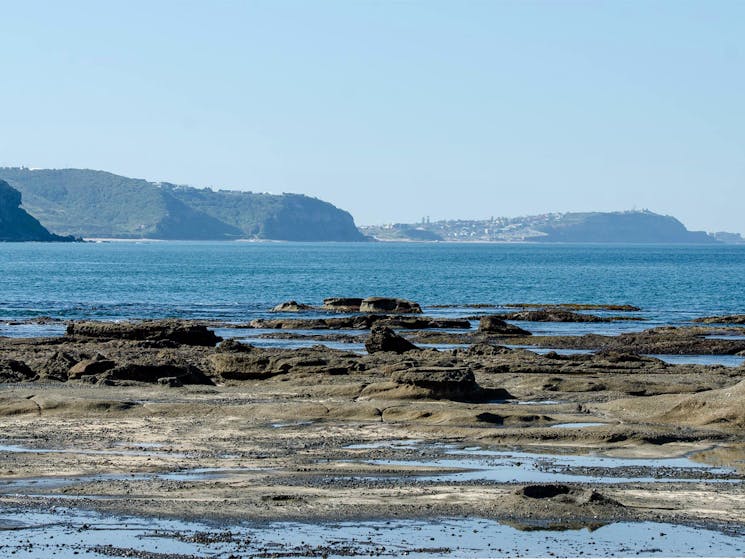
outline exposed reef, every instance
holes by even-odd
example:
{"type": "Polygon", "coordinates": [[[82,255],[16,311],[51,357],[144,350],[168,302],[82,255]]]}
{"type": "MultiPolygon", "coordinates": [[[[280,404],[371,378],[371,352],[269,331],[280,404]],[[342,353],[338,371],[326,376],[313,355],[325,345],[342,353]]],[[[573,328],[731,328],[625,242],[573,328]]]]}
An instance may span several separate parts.
{"type": "MultiPolygon", "coordinates": [[[[1,503],[7,506],[58,506],[75,498],[75,506],[115,513],[169,517],[258,520],[453,517],[495,517],[527,530],[538,526],[577,527],[624,521],[662,521],[742,529],[744,523],[745,367],[674,365],[641,354],[651,350],[734,352],[743,340],[709,339],[714,327],[660,328],[616,336],[575,336],[573,343],[596,346],[595,353],[564,355],[502,345],[570,343],[569,337],[538,337],[488,314],[477,329],[438,330],[429,317],[388,314],[371,322],[365,314],[318,320],[362,320],[352,337],[368,350],[345,351],[318,345],[296,349],[256,347],[249,338],[221,340],[205,323],[173,320],[110,323],[87,321],[70,323],[64,337],[19,339],[0,338],[0,411],[4,435],[1,503]],[[442,351],[419,346],[428,336],[444,336],[463,345],[442,351]],[[408,320],[420,321],[414,330],[402,326],[408,320]]],[[[295,331],[274,333],[301,339],[295,331]]]]}

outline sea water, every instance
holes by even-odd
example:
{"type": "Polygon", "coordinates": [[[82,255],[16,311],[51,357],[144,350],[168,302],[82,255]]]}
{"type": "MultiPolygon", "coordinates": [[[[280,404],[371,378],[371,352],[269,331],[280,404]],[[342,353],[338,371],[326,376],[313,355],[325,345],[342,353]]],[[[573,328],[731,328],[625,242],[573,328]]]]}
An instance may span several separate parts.
{"type": "MultiPolygon", "coordinates": [[[[418,301],[429,315],[462,315],[467,309],[425,309],[430,304],[582,303],[633,304],[643,308],[637,315],[647,320],[642,326],[632,322],[614,323],[604,326],[616,332],[662,324],[683,324],[700,315],[745,313],[745,246],[468,244],[464,243],[322,243],[250,242],[179,242],[134,241],[123,242],[66,244],[24,243],[0,243],[0,320],[5,322],[43,316],[65,319],[118,319],[160,317],[177,317],[240,322],[263,316],[276,304],[290,299],[320,305],[325,296],[396,296],[418,301]]],[[[597,323],[584,326],[597,331],[597,323]]]]}

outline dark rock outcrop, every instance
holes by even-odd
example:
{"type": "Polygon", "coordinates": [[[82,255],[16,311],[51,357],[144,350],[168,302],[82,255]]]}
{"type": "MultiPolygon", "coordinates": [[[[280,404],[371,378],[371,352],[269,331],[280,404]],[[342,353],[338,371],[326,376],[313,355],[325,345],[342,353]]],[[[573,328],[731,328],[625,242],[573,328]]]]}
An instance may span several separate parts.
{"type": "Polygon", "coordinates": [[[257,319],[249,323],[249,328],[264,329],[310,330],[344,330],[348,329],[359,330],[366,330],[377,324],[402,329],[470,329],[470,322],[466,319],[443,319],[420,316],[357,315],[348,317],[303,319],[290,318],[276,319],[257,319]]]}
{"type": "Polygon", "coordinates": [[[506,322],[497,316],[485,316],[480,318],[478,332],[482,334],[505,336],[530,336],[531,333],[519,327],[506,322]]]}
{"type": "Polygon", "coordinates": [[[395,298],[377,297],[368,297],[361,302],[359,312],[376,313],[391,313],[414,314],[421,314],[422,310],[419,304],[408,300],[395,298]]]}
{"type": "Polygon", "coordinates": [[[194,385],[214,385],[214,382],[197,367],[193,365],[136,363],[129,363],[112,368],[98,376],[98,381],[115,385],[121,381],[131,381],[149,383],[156,383],[171,386],[194,385]]]}
{"type": "Polygon", "coordinates": [[[321,310],[337,312],[389,313],[412,314],[421,314],[422,310],[419,304],[405,299],[384,297],[352,298],[340,298],[325,298],[321,310]]]}
{"type": "Polygon", "coordinates": [[[71,242],[77,240],[73,237],[62,237],[51,233],[36,219],[20,207],[22,200],[21,193],[10,186],[7,182],[0,180],[0,241],[10,241],[14,242],[27,241],[56,242],[71,242]]]}
{"type": "Polygon", "coordinates": [[[322,309],[327,311],[338,312],[359,312],[363,298],[335,297],[324,299],[322,309]]]}
{"type": "Polygon", "coordinates": [[[221,339],[205,326],[184,321],[165,319],[167,320],[153,320],[138,322],[108,322],[88,321],[72,322],[68,324],[66,336],[72,338],[89,338],[101,340],[121,339],[154,342],[167,341],[179,344],[202,346],[215,346],[221,339]]]}
{"type": "Polygon", "coordinates": [[[0,383],[7,383],[24,382],[34,380],[38,377],[29,366],[22,361],[11,359],[0,360],[0,383]]]}
{"type": "Polygon", "coordinates": [[[563,484],[536,484],[526,486],[517,490],[517,494],[530,499],[545,499],[556,500],[562,503],[580,505],[602,505],[618,507],[622,505],[618,502],[592,489],[571,487],[563,484]]]}
{"type": "Polygon", "coordinates": [[[404,338],[395,333],[392,329],[386,326],[377,325],[372,328],[369,336],[365,343],[365,348],[369,353],[386,352],[404,353],[410,351],[414,351],[420,349],[404,338]]]}

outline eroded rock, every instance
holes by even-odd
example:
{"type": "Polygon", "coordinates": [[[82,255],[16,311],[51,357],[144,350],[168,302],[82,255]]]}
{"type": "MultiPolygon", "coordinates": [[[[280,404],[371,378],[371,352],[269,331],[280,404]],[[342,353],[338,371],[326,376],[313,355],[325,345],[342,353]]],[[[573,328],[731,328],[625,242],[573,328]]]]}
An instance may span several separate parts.
{"type": "Polygon", "coordinates": [[[66,335],[71,338],[89,338],[103,340],[123,339],[154,342],[161,341],[168,341],[180,344],[202,346],[215,346],[221,339],[205,326],[185,321],[167,319],[165,320],[149,320],[138,322],[116,322],[82,321],[69,323],[67,328],[66,335]]]}

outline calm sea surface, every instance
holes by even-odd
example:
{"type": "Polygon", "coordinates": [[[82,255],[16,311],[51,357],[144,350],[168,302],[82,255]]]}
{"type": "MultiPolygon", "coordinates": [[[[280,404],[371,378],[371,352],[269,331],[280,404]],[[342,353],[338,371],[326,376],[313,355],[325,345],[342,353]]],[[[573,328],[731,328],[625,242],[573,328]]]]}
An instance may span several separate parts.
{"type": "MultiPolygon", "coordinates": [[[[38,317],[120,319],[170,316],[242,321],[262,316],[275,304],[290,299],[318,305],[327,296],[398,296],[418,301],[423,305],[489,303],[630,303],[641,307],[648,323],[682,323],[700,315],[745,312],[745,246],[539,245],[375,243],[350,244],[332,243],[172,242],[116,242],[76,244],[0,243],[0,321],[38,317]]],[[[464,309],[424,309],[429,314],[462,314],[464,309]]]]}

